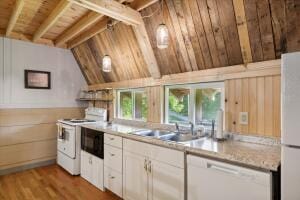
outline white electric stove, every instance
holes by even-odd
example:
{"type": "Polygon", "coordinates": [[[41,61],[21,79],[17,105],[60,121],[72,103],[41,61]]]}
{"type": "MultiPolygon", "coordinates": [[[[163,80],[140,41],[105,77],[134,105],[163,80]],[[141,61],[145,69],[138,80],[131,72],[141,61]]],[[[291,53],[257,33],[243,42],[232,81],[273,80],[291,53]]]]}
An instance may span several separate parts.
{"type": "Polygon", "coordinates": [[[80,125],[107,122],[107,109],[90,107],[85,110],[85,119],[64,119],[58,120],[57,124],[58,128],[57,143],[57,164],[61,166],[71,174],[74,175],[80,175],[80,162],[81,140],[81,129],[80,125]]]}

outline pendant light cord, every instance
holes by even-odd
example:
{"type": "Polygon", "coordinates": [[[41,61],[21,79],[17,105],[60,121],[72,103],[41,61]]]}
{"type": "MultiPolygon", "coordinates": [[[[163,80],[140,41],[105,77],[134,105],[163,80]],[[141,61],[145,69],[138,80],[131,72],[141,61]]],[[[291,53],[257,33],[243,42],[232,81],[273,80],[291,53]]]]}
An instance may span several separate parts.
{"type": "Polygon", "coordinates": [[[156,9],[156,10],[151,13],[152,14],[142,16],[142,18],[149,18],[156,14],[160,9],[163,15],[163,0],[161,0],[161,2],[160,7],[156,9]]]}

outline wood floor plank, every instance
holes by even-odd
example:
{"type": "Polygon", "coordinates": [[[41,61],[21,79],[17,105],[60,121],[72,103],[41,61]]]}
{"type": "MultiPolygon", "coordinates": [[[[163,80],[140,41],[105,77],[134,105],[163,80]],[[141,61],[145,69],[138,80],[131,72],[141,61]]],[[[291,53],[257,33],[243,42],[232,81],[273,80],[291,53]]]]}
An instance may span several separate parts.
{"type": "Polygon", "coordinates": [[[38,200],[58,199],[62,200],[66,199],[79,200],[117,200],[121,199],[110,192],[103,192],[92,185],[79,176],[73,176],[67,173],[67,172],[57,165],[49,165],[51,166],[42,167],[8,175],[0,176],[0,199],[11,200],[20,200],[27,199],[33,200],[40,199],[38,200]]]}

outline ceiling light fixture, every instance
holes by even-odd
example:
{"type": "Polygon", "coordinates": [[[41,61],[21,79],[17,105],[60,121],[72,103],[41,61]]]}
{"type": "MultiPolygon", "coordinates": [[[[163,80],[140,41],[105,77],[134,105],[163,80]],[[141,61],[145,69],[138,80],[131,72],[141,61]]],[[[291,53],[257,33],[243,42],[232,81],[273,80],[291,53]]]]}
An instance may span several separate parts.
{"type": "Polygon", "coordinates": [[[164,19],[163,10],[163,6],[164,2],[165,1],[161,0],[161,9],[162,19],[162,23],[160,24],[159,25],[156,31],[156,34],[157,46],[159,49],[163,49],[168,47],[169,41],[169,36],[168,29],[165,23],[163,23],[164,19]]]}
{"type": "Polygon", "coordinates": [[[109,55],[105,55],[102,60],[102,71],[105,72],[111,72],[112,68],[112,66],[111,57],[109,55]]]}
{"type": "MultiPolygon", "coordinates": [[[[106,54],[102,59],[102,71],[105,72],[111,72],[112,70],[112,61],[110,56],[106,54]]],[[[114,25],[112,20],[108,20],[107,25],[107,30],[111,32],[112,35],[113,29],[113,25],[114,25]]]]}

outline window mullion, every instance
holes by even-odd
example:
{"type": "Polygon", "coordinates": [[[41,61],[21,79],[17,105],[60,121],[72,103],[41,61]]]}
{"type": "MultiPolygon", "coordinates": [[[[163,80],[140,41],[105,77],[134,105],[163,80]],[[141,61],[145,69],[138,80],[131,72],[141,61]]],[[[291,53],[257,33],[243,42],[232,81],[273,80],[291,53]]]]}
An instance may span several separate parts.
{"type": "Polygon", "coordinates": [[[132,109],[132,111],[133,115],[132,113],[133,118],[131,119],[135,119],[135,91],[132,91],[132,106],[133,104],[132,109]]]}

